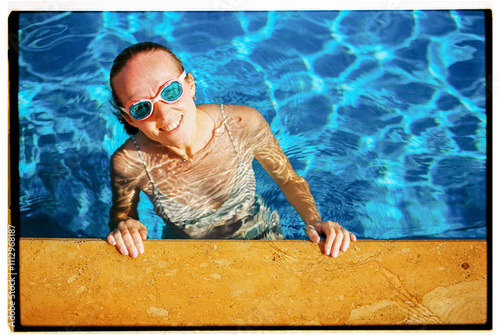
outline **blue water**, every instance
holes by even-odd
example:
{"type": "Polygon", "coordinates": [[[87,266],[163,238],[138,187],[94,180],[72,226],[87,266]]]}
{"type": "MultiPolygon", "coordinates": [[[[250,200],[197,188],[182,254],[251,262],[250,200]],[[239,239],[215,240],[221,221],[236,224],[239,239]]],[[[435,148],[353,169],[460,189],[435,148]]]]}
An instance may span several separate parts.
{"type": "MultiPolygon", "coordinates": [[[[86,12],[24,13],[20,15],[19,72],[20,187],[21,235],[33,237],[106,237],[111,199],[109,180],[109,157],[128,137],[111,112],[108,76],[113,59],[123,49],[133,43],[148,40],[165,44],[176,53],[196,79],[198,103],[229,103],[253,106],[264,115],[297,172],[308,180],[323,217],[340,222],[360,238],[383,239],[486,238],[486,125],[485,18],[483,11],[285,11],[281,12],[86,12]]],[[[304,239],[303,226],[298,216],[263,169],[255,162],[258,191],[279,214],[286,238],[304,239]]],[[[161,221],[153,212],[149,200],[142,195],[139,210],[141,221],[149,227],[151,239],[161,236],[161,221]]]]}

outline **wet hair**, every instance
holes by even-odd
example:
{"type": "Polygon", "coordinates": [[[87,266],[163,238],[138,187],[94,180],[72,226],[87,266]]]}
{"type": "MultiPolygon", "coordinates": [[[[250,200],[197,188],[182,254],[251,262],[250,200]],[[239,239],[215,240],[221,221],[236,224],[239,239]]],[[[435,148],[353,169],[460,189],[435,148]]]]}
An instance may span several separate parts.
{"type": "Polygon", "coordinates": [[[115,109],[114,113],[118,119],[124,126],[125,129],[128,134],[136,134],[139,130],[131,125],[124,119],[121,108],[123,105],[120,101],[116,93],[112,83],[112,80],[128,63],[132,59],[137,55],[141,53],[157,51],[163,51],[170,55],[178,67],[180,71],[185,71],[181,61],[166,47],[160,44],[152,42],[141,42],[130,46],[125,49],[119,54],[116,57],[110,71],[110,83],[112,98],[112,105],[115,109]]]}

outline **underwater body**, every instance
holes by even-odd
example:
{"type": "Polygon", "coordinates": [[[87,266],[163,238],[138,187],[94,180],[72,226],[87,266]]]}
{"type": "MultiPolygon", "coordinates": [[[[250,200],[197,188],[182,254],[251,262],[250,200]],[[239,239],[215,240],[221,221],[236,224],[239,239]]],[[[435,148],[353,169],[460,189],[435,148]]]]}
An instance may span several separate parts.
{"type": "MultiPolygon", "coordinates": [[[[446,239],[485,238],[487,230],[486,197],[486,58],[485,13],[481,11],[298,11],[264,12],[35,12],[19,14],[19,153],[20,231],[22,237],[105,237],[109,231],[107,223],[111,200],[109,157],[128,137],[112,112],[110,101],[109,72],[114,57],[127,46],[140,41],[153,41],[166,45],[181,59],[187,71],[193,73],[197,86],[197,103],[239,104],[254,107],[263,114],[297,173],[308,181],[323,218],[339,222],[362,239],[446,239]]],[[[286,239],[307,239],[301,219],[265,171],[254,161],[258,192],[272,211],[277,210],[286,239]]],[[[149,238],[160,238],[163,222],[154,213],[149,199],[142,195],[139,207],[140,220],[149,228],[149,238]]]]}

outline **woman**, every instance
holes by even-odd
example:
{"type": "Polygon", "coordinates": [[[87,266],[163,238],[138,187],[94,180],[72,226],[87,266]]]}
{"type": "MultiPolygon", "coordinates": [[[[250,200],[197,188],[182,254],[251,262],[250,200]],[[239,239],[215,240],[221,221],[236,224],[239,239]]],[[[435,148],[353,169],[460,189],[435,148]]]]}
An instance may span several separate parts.
{"type": "Polygon", "coordinates": [[[111,70],[110,79],[114,102],[119,109],[128,133],[134,134],[113,155],[111,161],[111,175],[113,195],[113,205],[110,212],[110,232],[107,238],[108,243],[115,246],[120,253],[134,257],[144,252],[143,240],[147,239],[147,228],[138,221],[137,205],[140,191],[145,192],[153,203],[156,212],[169,225],[171,238],[282,238],[279,225],[262,214],[259,197],[255,198],[255,181],[251,163],[255,157],[280,187],[285,196],[307,225],[306,233],[313,242],[319,243],[321,234],[325,234],[324,253],[336,257],[339,250],[346,251],[351,240],[355,241],[356,237],[337,223],[322,220],[306,181],[295,173],[264,118],[254,109],[242,106],[209,104],[195,105],[195,83],[192,75],[185,72],[182,64],[170,50],[159,44],[147,42],[133,45],[118,55],[111,70]]]}

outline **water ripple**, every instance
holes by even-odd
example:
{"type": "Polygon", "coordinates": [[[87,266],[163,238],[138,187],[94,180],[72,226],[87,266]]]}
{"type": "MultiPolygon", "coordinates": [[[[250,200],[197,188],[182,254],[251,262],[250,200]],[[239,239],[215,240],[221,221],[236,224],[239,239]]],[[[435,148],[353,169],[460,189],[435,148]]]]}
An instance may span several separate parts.
{"type": "MultiPolygon", "coordinates": [[[[324,217],[341,221],[362,238],[441,237],[485,237],[484,201],[486,149],[485,38],[483,11],[448,11],[198,12],[71,12],[23,13],[20,18],[19,111],[21,122],[21,204],[27,221],[50,214],[51,225],[67,228],[82,236],[105,235],[107,203],[111,200],[100,201],[99,194],[109,194],[109,156],[127,137],[110,112],[108,78],[111,64],[116,54],[132,43],[148,40],[166,44],[182,59],[186,69],[196,77],[198,102],[217,102],[247,104],[261,111],[268,121],[294,168],[308,180],[324,217]]],[[[265,172],[256,168],[260,192],[279,214],[286,233],[294,237],[304,237],[300,219],[265,172]]],[[[154,231],[161,230],[146,204],[141,199],[141,215],[154,231]]]]}

